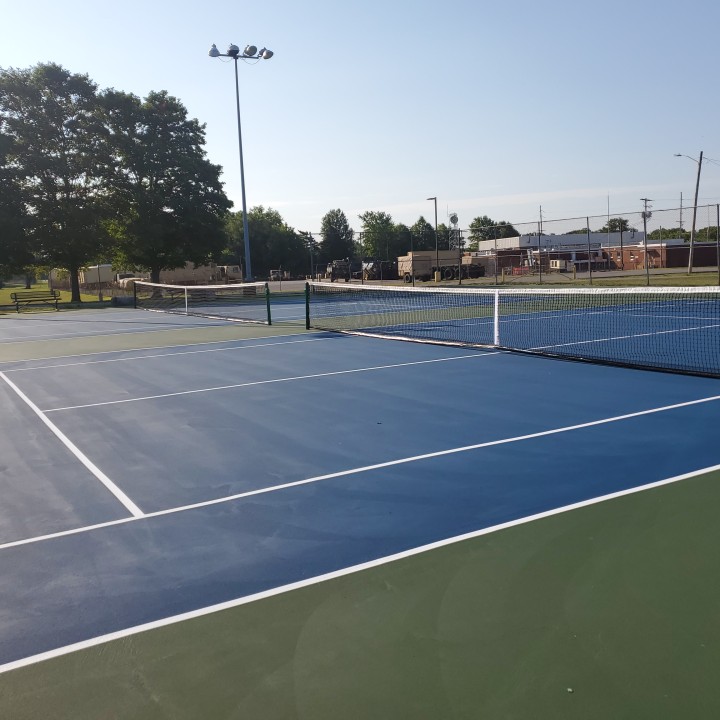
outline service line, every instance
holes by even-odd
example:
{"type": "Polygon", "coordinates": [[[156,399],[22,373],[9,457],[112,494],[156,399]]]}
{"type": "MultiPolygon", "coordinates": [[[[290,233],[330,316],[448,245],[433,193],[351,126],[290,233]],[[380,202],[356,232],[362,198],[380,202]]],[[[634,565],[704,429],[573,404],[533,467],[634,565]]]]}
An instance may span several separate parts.
{"type": "MultiPolygon", "coordinates": [[[[58,538],[92,531],[139,520],[145,520],[203,508],[310,484],[359,474],[389,467],[402,465],[492,447],[550,436],[678,409],[720,400],[720,395],[620,415],[568,426],[561,427],[514,437],[490,441],[423,454],[330,473],[235,494],[182,506],[147,513],[142,516],[115,520],[0,544],[0,551],[11,548],[58,538]]],[[[717,468],[713,467],[677,477],[681,479],[694,476],[717,468]]]]}
{"type": "Polygon", "coordinates": [[[500,353],[496,352],[476,352],[472,354],[427,360],[400,363],[377,366],[371,366],[360,368],[280,378],[204,388],[132,398],[48,409],[42,411],[47,413],[81,409],[151,400],[233,389],[285,382],[297,381],[342,375],[413,366],[427,364],[488,357],[500,353]]]}

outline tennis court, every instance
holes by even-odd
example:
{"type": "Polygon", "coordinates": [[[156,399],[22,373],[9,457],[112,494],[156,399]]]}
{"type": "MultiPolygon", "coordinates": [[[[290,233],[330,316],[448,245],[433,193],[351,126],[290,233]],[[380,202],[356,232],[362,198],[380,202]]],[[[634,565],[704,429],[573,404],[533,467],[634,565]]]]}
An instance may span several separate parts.
{"type": "MultiPolygon", "coordinates": [[[[492,348],[404,342],[304,328],[304,298],[279,297],[271,325],[249,325],[193,316],[125,309],[0,315],[0,449],[3,495],[0,511],[0,716],[16,718],[338,718],[497,718],[716,717],[720,709],[716,680],[720,659],[720,562],[717,557],[720,450],[715,440],[720,394],[718,378],[567,361],[492,348]]],[[[672,333],[688,348],[702,347],[704,369],[718,347],[713,305],[705,298],[702,310],[673,312],[672,333]]],[[[360,324],[373,335],[393,327],[406,308],[360,324]]],[[[341,303],[335,296],[312,321],[320,326],[341,303]]],[[[484,316],[456,318],[452,322],[477,326],[484,316]]],[[[433,315],[429,324],[447,326],[447,320],[433,315]]],[[[356,307],[353,316],[379,315],[356,307]]],[[[491,335],[500,323],[489,314],[491,335]]]]}

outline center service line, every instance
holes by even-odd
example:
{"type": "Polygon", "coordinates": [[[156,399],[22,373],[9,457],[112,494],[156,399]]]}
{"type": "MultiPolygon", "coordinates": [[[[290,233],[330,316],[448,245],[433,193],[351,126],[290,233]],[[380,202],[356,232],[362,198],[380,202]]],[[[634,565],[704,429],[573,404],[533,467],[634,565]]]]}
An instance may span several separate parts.
{"type": "Polygon", "coordinates": [[[145,517],[143,511],[108,477],[81,452],[58,427],[53,424],[44,414],[4,373],[0,371],[0,377],[28,406],[50,430],[70,451],[124,506],[135,518],[145,517]]]}

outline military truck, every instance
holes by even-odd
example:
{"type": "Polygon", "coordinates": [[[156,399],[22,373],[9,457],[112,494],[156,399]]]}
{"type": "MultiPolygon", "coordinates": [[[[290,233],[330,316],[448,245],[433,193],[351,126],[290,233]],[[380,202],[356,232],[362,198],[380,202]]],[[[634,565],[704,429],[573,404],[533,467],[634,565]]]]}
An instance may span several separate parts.
{"type": "Polygon", "coordinates": [[[397,277],[397,270],[396,263],[392,261],[371,259],[362,261],[362,278],[366,281],[391,280],[397,277]]]}
{"type": "Polygon", "coordinates": [[[426,281],[435,278],[435,272],[439,273],[439,279],[447,281],[459,279],[475,279],[485,276],[485,268],[481,257],[466,253],[459,256],[457,250],[439,250],[437,254],[433,251],[420,251],[412,252],[398,258],[398,277],[403,279],[405,283],[411,283],[414,275],[416,280],[426,281]]]}
{"type": "Polygon", "coordinates": [[[327,276],[329,276],[331,282],[341,279],[348,283],[351,277],[350,263],[348,259],[342,260],[334,260],[327,265],[327,276]]]}

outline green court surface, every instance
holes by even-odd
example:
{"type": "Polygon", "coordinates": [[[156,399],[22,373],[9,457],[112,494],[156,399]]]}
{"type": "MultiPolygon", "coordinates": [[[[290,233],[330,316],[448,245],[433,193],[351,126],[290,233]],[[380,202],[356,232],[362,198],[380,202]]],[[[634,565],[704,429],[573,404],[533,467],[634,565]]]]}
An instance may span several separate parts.
{"type": "Polygon", "coordinates": [[[9,719],[208,718],[336,720],[355,718],[621,719],[720,718],[720,525],[716,519],[720,496],[720,473],[715,472],[539,519],[181,623],[141,633],[0,675],[0,717],[9,719]]]}
{"type": "MultiPolygon", "coordinates": [[[[201,327],[175,328],[168,328],[151,331],[135,332],[129,331],[122,334],[105,334],[99,333],[91,335],[48,340],[40,339],[20,341],[4,344],[2,348],[2,361],[8,361],[50,358],[61,356],[71,356],[93,353],[145,349],[156,347],[170,348],[198,343],[224,342],[242,339],[254,339],[300,333],[305,331],[281,326],[255,326],[233,323],[231,324],[201,327]]],[[[112,317],[101,311],[100,318],[112,317]]]]}

